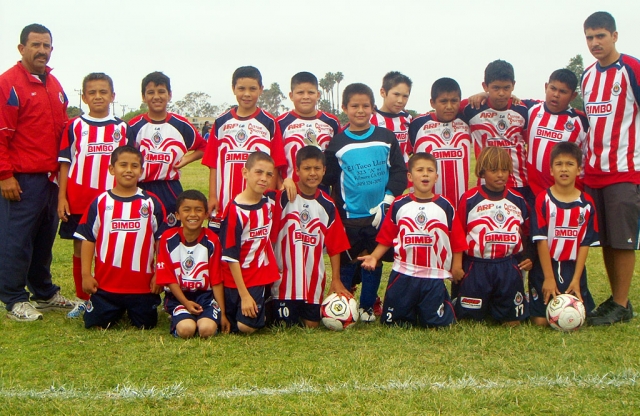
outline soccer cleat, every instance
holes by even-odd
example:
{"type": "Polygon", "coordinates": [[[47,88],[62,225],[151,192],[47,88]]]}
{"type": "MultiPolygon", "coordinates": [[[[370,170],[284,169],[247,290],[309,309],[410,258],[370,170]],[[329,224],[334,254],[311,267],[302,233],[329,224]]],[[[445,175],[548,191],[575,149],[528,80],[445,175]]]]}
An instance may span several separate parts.
{"type": "Polygon", "coordinates": [[[54,310],[71,310],[75,307],[75,303],[66,298],[59,293],[61,292],[56,292],[50,299],[46,300],[35,300],[36,305],[36,309],[41,311],[54,310]]]}
{"type": "Polygon", "coordinates": [[[613,300],[613,296],[610,296],[610,297],[599,305],[598,306],[595,310],[593,314],[593,316],[601,316],[607,313],[615,304],[613,300]]]}
{"type": "Polygon", "coordinates": [[[87,309],[87,305],[86,301],[82,300],[77,300],[75,303],[75,307],[70,311],[67,314],[67,318],[73,319],[81,317],[87,309]]]}
{"type": "Polygon", "coordinates": [[[380,297],[377,297],[375,302],[373,306],[373,311],[375,316],[378,317],[382,315],[383,308],[382,307],[382,303],[380,297]]]}
{"type": "Polygon", "coordinates": [[[13,305],[11,311],[7,312],[7,317],[14,320],[19,321],[26,322],[30,321],[43,320],[43,315],[29,302],[18,302],[13,305]]]}
{"type": "Polygon", "coordinates": [[[630,300],[626,308],[612,301],[612,304],[608,306],[604,312],[600,312],[595,316],[588,319],[587,323],[592,326],[598,326],[611,325],[620,322],[629,322],[633,317],[633,310],[630,300]]]}
{"type": "Polygon", "coordinates": [[[359,309],[360,315],[360,321],[367,323],[375,322],[376,321],[376,317],[374,313],[373,308],[368,308],[370,309],[365,310],[362,308],[359,309]]]}

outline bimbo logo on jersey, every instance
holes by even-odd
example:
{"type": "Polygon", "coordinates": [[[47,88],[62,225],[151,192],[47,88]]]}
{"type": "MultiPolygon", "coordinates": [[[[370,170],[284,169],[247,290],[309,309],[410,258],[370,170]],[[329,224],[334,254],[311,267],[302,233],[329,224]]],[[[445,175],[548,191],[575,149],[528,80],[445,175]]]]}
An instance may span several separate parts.
{"type": "Polygon", "coordinates": [[[268,237],[269,231],[268,227],[264,226],[264,227],[255,228],[250,230],[249,233],[250,238],[255,239],[259,239],[268,237]]]}
{"type": "Polygon", "coordinates": [[[514,143],[512,143],[512,141],[505,138],[489,138],[487,141],[487,146],[493,146],[506,148],[510,148],[514,147],[514,143]]]}
{"type": "Polygon", "coordinates": [[[249,152],[237,151],[231,151],[225,155],[225,162],[238,163],[245,163],[248,158],[250,154],[249,152]]]}
{"type": "Polygon", "coordinates": [[[89,144],[87,147],[87,153],[88,155],[109,154],[109,155],[113,152],[115,148],[113,144],[109,143],[101,143],[99,144],[89,144]]]}
{"type": "Polygon", "coordinates": [[[536,138],[539,138],[548,139],[555,142],[559,142],[562,141],[563,136],[563,132],[551,129],[540,127],[539,126],[536,130],[536,138]]]}
{"type": "Polygon", "coordinates": [[[300,230],[295,230],[294,233],[294,241],[297,242],[302,242],[304,246],[305,245],[312,246],[316,246],[318,243],[318,238],[316,235],[303,232],[300,230]]]}
{"type": "Polygon", "coordinates": [[[571,239],[579,237],[578,236],[578,229],[574,227],[556,227],[554,233],[554,237],[557,238],[567,238],[571,239]]]}
{"type": "Polygon", "coordinates": [[[139,220],[121,219],[113,219],[111,222],[111,232],[120,232],[122,231],[127,232],[133,232],[141,230],[141,223],[139,220]]]}
{"type": "Polygon", "coordinates": [[[602,102],[586,104],[585,109],[588,115],[589,116],[600,117],[604,117],[609,116],[612,112],[612,105],[610,101],[606,102],[602,102]]]}
{"type": "Polygon", "coordinates": [[[463,159],[463,152],[461,149],[445,148],[440,148],[442,149],[433,150],[431,154],[439,160],[443,160],[441,159],[448,160],[446,159],[452,160],[463,159]]]}
{"type": "Polygon", "coordinates": [[[412,246],[424,246],[429,247],[433,246],[434,239],[432,235],[426,234],[408,234],[403,237],[403,245],[407,247],[412,246]]]}
{"type": "Polygon", "coordinates": [[[171,153],[165,152],[158,152],[150,151],[144,154],[144,158],[145,162],[155,164],[170,164],[172,159],[171,153]]]}
{"type": "Polygon", "coordinates": [[[485,243],[500,243],[512,245],[518,243],[518,235],[511,233],[487,233],[485,236],[485,243]]]}

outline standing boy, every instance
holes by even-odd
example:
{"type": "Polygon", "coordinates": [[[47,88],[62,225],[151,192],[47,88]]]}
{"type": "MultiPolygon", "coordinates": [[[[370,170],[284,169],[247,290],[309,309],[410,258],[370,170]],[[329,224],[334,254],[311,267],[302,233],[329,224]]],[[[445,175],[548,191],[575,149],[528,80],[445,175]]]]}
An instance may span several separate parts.
{"type": "Polygon", "coordinates": [[[119,320],[126,311],[133,325],[139,328],[153,328],[157,323],[157,308],[160,303],[160,288],[155,285],[154,271],[155,241],[159,239],[165,227],[163,223],[165,216],[163,205],[157,198],[138,187],[138,181],[143,172],[143,161],[141,152],[132,146],[120,146],[113,151],[109,171],[115,178],[116,183],[113,189],[103,193],[92,202],[83,216],[74,237],[83,240],[81,249],[83,290],[91,295],[84,317],[85,327],[109,328],[119,320]],[[95,256],[95,277],[92,273],[92,264],[95,256]]]}
{"type": "Polygon", "coordinates": [[[555,182],[547,191],[537,196],[534,215],[532,215],[532,240],[537,243],[538,256],[529,275],[529,286],[531,297],[531,314],[532,322],[537,325],[548,325],[545,313],[547,304],[550,299],[561,293],[573,294],[582,300],[588,315],[594,310],[595,304],[587,286],[587,276],[585,267],[589,246],[599,245],[596,216],[593,201],[589,196],[576,188],[575,183],[580,171],[583,155],[581,150],[575,143],[561,142],[554,146],[550,156],[550,173],[555,182]]]}
{"type": "Polygon", "coordinates": [[[63,135],[58,159],[60,163],[58,206],[58,215],[61,220],[59,234],[62,239],[73,239],[73,266],[72,270],[78,301],[74,309],[66,315],[71,318],[79,317],[86,308],[85,302],[90,298],[82,289],[81,248],[82,240],[73,238],[80,220],[91,203],[102,193],[113,188],[116,180],[109,171],[111,154],[116,147],[134,143],[127,142],[127,124],[110,113],[110,107],[115,97],[112,78],[103,73],[91,73],[83,79],[82,101],[89,106],[89,113],[72,119],[67,126],[63,135]]]}
{"type": "Polygon", "coordinates": [[[468,248],[464,231],[455,216],[454,206],[444,197],[434,194],[433,189],[437,181],[437,162],[435,157],[426,153],[414,153],[409,162],[408,180],[413,183],[413,192],[396,198],[389,210],[376,239],[378,245],[371,255],[357,258],[363,261],[362,269],[373,270],[380,259],[390,247],[394,247],[394,260],[385,295],[381,322],[385,324],[418,324],[425,327],[441,327],[451,325],[455,319],[453,307],[443,279],[455,277],[458,281],[462,276],[462,252],[468,248]]]}
{"type": "MultiPolygon", "coordinates": [[[[257,102],[263,91],[262,76],[257,67],[245,66],[235,70],[232,77],[232,88],[239,105],[231,109],[216,119],[212,128],[202,163],[210,168],[209,185],[209,212],[212,217],[217,216],[209,226],[216,227],[220,220],[219,216],[230,202],[245,189],[246,183],[243,172],[245,164],[250,154],[258,150],[270,155],[275,162],[276,169],[285,168],[287,163],[285,158],[280,130],[274,117],[265,111],[257,107],[257,102]]],[[[277,169],[270,188],[275,189],[278,177],[277,169]]]]}
{"type": "Polygon", "coordinates": [[[224,297],[226,305],[226,313],[233,332],[252,333],[265,326],[265,294],[267,286],[278,279],[278,268],[275,260],[270,238],[272,222],[272,202],[264,194],[276,176],[273,159],[266,152],[256,151],[250,155],[242,172],[246,188],[227,205],[220,230],[222,246],[222,270],[224,286],[224,297]]]}
{"type": "Polygon", "coordinates": [[[633,311],[628,297],[635,266],[635,250],[640,248],[639,228],[640,214],[640,153],[637,149],[640,135],[640,110],[638,103],[640,96],[640,61],[630,56],[619,53],[616,48],[618,34],[614,18],[608,12],[596,12],[587,18],[583,27],[588,47],[597,61],[585,70],[581,83],[581,89],[590,126],[587,136],[584,185],[586,192],[590,194],[595,203],[605,266],[613,295],[599,306],[595,315],[590,321],[590,325],[607,325],[617,322],[625,322],[632,319],[633,311]]]}
{"type": "Polygon", "coordinates": [[[148,112],[138,116],[130,121],[129,135],[139,147],[143,155],[145,166],[140,182],[140,187],[157,195],[164,205],[167,213],[166,223],[170,227],[179,225],[175,217],[177,196],[182,192],[179,169],[196,160],[202,158],[206,143],[197,130],[187,119],[177,114],[168,112],[167,106],[172,97],[170,78],[161,72],[154,72],[147,75],[142,81],[142,97],[148,108],[148,112]]]}
{"type": "Polygon", "coordinates": [[[277,122],[281,131],[287,164],[286,177],[292,178],[293,182],[298,182],[296,159],[297,152],[302,148],[309,145],[315,146],[324,151],[332,137],[341,131],[339,121],[335,115],[318,110],[317,103],[320,97],[317,78],[309,72],[301,72],[294,75],[291,79],[291,90],[289,97],[294,105],[294,109],[278,117],[277,122]]]}
{"type": "Polygon", "coordinates": [[[431,89],[431,97],[430,104],[435,111],[415,118],[411,123],[409,129],[409,138],[411,147],[415,153],[424,152],[431,154],[436,157],[438,175],[434,192],[444,196],[455,204],[459,201],[460,197],[468,189],[471,153],[471,140],[469,127],[458,115],[461,98],[461,91],[458,83],[450,78],[442,78],[435,81],[431,89]]]}
{"type": "Polygon", "coordinates": [[[179,195],[176,202],[177,208],[176,216],[182,225],[168,230],[161,237],[158,248],[156,284],[168,286],[170,290],[165,297],[165,310],[172,316],[171,333],[180,338],[192,338],[196,333],[202,338],[212,337],[220,328],[225,333],[229,333],[229,323],[225,315],[224,292],[219,266],[221,254],[221,246],[217,235],[210,230],[201,226],[208,216],[206,198],[200,191],[188,190],[179,195]]]}
{"type": "Polygon", "coordinates": [[[286,192],[280,192],[276,195],[272,233],[275,237],[275,256],[282,277],[274,283],[271,289],[273,300],[273,315],[276,322],[283,322],[289,326],[302,323],[307,327],[316,328],[320,321],[320,305],[323,299],[326,280],[324,257],[323,253],[325,248],[330,259],[332,275],[330,291],[350,296],[349,292],[343,285],[340,279],[340,254],[350,247],[342,222],[332,199],[318,188],[326,171],[324,153],[316,146],[306,146],[298,151],[296,157],[296,170],[298,195],[293,201],[289,201],[286,192]]]}
{"type": "MultiPolygon", "coordinates": [[[[375,247],[375,238],[382,220],[394,197],[401,194],[407,187],[406,167],[396,137],[391,131],[370,124],[374,98],[372,90],[364,84],[357,83],[347,86],[344,91],[342,108],[349,118],[349,127],[331,140],[325,152],[327,163],[326,174],[323,181],[327,186],[332,186],[337,206],[345,226],[351,249],[345,252],[341,258],[341,269],[340,276],[345,287],[351,288],[354,274],[358,265],[356,257],[372,253],[375,247]]],[[[383,266],[379,263],[373,270],[361,270],[362,286],[360,302],[361,320],[368,322],[376,321],[373,307],[376,300],[383,266]]]]}

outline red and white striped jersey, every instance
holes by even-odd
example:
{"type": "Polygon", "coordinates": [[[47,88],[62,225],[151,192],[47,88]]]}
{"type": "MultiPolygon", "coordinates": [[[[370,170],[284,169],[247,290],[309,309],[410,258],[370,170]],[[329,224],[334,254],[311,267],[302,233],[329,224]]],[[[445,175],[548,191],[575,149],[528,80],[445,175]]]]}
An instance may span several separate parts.
{"type": "Polygon", "coordinates": [[[71,120],[67,125],[63,134],[58,161],[70,164],[67,185],[67,198],[71,214],[83,214],[91,202],[99,195],[115,186],[115,179],[109,172],[111,154],[116,147],[134,143],[127,140],[127,124],[118,118],[111,116],[101,119],[96,119],[87,115],[82,115],[71,120]]]}
{"type": "Polygon", "coordinates": [[[397,114],[379,111],[376,107],[371,117],[370,123],[376,126],[384,128],[394,133],[399,144],[405,163],[408,163],[409,156],[412,152],[411,146],[409,139],[408,132],[412,117],[409,113],[403,111],[397,114]]]}
{"type": "MultiPolygon", "coordinates": [[[[474,146],[475,157],[477,158],[483,148],[490,146],[502,147],[510,154],[513,164],[513,172],[507,184],[508,187],[523,187],[527,185],[526,164],[527,157],[526,138],[526,132],[528,121],[528,108],[523,105],[513,105],[510,100],[506,110],[499,111],[491,108],[489,103],[482,105],[480,109],[473,109],[464,99],[461,105],[463,112],[463,118],[469,125],[474,146]]],[[[478,184],[485,183],[480,178],[478,184]]]]}
{"type": "Polygon", "coordinates": [[[144,171],[140,181],[144,182],[176,180],[180,180],[180,171],[174,167],[188,151],[195,150],[205,150],[206,143],[198,131],[186,118],[174,113],[168,113],[164,121],[158,122],[150,119],[146,113],[136,117],[130,121],[129,134],[136,142],[144,158],[144,171]]]}
{"type": "Polygon", "coordinates": [[[280,130],[273,116],[259,108],[250,117],[238,117],[235,106],[219,117],[214,123],[204,156],[201,163],[217,171],[216,179],[218,194],[219,212],[223,212],[226,207],[245,187],[245,181],[242,175],[242,170],[249,155],[255,151],[260,150],[270,155],[274,160],[276,168],[283,168],[287,165],[280,130]]]}
{"type": "Polygon", "coordinates": [[[265,285],[273,282],[279,278],[278,269],[274,256],[270,238],[272,219],[273,202],[264,196],[259,203],[252,205],[242,205],[233,201],[227,205],[222,222],[220,231],[222,247],[222,258],[223,262],[221,266],[223,281],[225,287],[233,288],[237,287],[227,263],[235,262],[241,265],[243,279],[246,287],[265,285]]]}
{"type": "Polygon", "coordinates": [[[109,191],[104,192],[91,203],[81,220],[74,237],[95,243],[95,277],[101,289],[114,293],[149,293],[151,280],[154,270],[155,240],[159,239],[166,226],[163,222],[166,216],[161,202],[153,195],[140,189],[132,197],[120,197],[109,191]]]}
{"type": "Polygon", "coordinates": [[[608,67],[603,68],[596,62],[586,69],[583,75],[581,85],[586,113],[589,119],[590,128],[587,137],[587,148],[584,183],[593,188],[600,188],[611,184],[625,182],[640,184],[640,114],[638,104],[640,96],[640,61],[628,55],[620,55],[619,60],[608,67]]]}
{"type": "Polygon", "coordinates": [[[395,199],[384,219],[376,240],[380,244],[394,248],[394,257],[393,270],[399,273],[420,278],[447,279],[451,277],[452,257],[454,252],[464,252],[467,248],[464,231],[455,217],[454,206],[444,197],[436,195],[431,200],[425,201],[417,199],[414,194],[410,192],[395,199]]]}
{"type": "Polygon", "coordinates": [[[298,191],[298,196],[290,202],[285,192],[279,191],[275,196],[274,219],[272,233],[276,261],[282,277],[272,285],[272,295],[277,300],[303,300],[310,304],[320,304],[323,298],[326,280],[323,251],[325,247],[329,256],[337,255],[351,247],[336,207],[328,195],[318,189],[313,197],[307,197],[298,191]]]}
{"type": "Polygon", "coordinates": [[[467,242],[469,246],[467,254],[474,257],[488,259],[503,258],[523,251],[522,233],[527,234],[529,221],[527,205],[523,197],[515,191],[507,188],[501,193],[491,192],[483,186],[479,186],[466,192],[460,200],[457,213],[462,226],[466,233],[467,242]]]}
{"type": "Polygon", "coordinates": [[[313,145],[324,151],[332,137],[341,131],[340,124],[336,116],[332,114],[318,111],[316,116],[311,118],[306,118],[299,115],[293,110],[281,115],[277,120],[282,136],[285,155],[287,162],[286,177],[290,177],[296,183],[299,179],[296,172],[296,156],[298,151],[303,147],[309,145],[313,145]]]}
{"type": "Polygon", "coordinates": [[[582,192],[579,199],[569,203],[558,201],[553,195],[550,189],[536,197],[535,212],[531,219],[531,235],[533,241],[548,240],[551,258],[557,261],[576,261],[579,247],[584,246],[599,246],[597,219],[593,201],[589,195],[582,192]]]}
{"type": "Polygon", "coordinates": [[[527,133],[527,143],[528,147],[527,164],[528,183],[535,196],[554,185],[554,180],[550,173],[550,159],[551,151],[557,142],[573,142],[584,150],[586,134],[588,127],[588,121],[585,114],[570,107],[566,110],[557,114],[551,113],[543,102],[533,105],[529,110],[529,127],[527,133]]]}
{"type": "Polygon", "coordinates": [[[430,153],[437,159],[438,179],[435,185],[434,193],[442,195],[457,204],[462,194],[468,190],[471,153],[471,140],[469,126],[459,118],[447,123],[439,122],[435,113],[428,113],[415,118],[411,123],[409,129],[409,140],[414,153],[423,152],[430,153]]]}
{"type": "Polygon", "coordinates": [[[186,242],[183,232],[183,228],[177,227],[164,232],[159,242],[157,259],[156,276],[156,285],[168,285],[176,282],[184,292],[207,291],[211,290],[212,286],[222,283],[220,269],[221,245],[217,235],[209,229],[203,228],[197,240],[191,243],[186,242]]]}

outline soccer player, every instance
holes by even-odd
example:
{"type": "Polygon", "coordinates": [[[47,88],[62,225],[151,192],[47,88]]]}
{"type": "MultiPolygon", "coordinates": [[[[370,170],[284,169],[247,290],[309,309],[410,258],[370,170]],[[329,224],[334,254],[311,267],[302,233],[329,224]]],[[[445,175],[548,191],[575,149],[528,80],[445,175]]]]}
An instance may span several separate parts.
{"type": "Polygon", "coordinates": [[[289,97],[294,105],[294,109],[281,115],[277,120],[282,136],[287,164],[286,177],[291,178],[294,182],[298,182],[296,159],[297,152],[302,148],[309,145],[315,146],[324,151],[332,137],[341,131],[340,123],[335,115],[318,110],[317,105],[320,95],[316,76],[308,72],[301,72],[294,75],[291,79],[291,90],[289,97]]]}
{"type": "Polygon", "coordinates": [[[581,83],[581,89],[590,126],[587,136],[584,184],[586,192],[590,194],[595,203],[605,266],[613,295],[597,307],[596,316],[589,320],[590,325],[607,325],[617,322],[625,322],[632,319],[633,311],[628,296],[635,265],[635,250],[640,249],[640,239],[638,235],[640,211],[640,194],[637,189],[640,184],[640,154],[637,149],[640,135],[640,110],[637,103],[640,98],[640,61],[630,56],[619,53],[616,48],[618,34],[614,18],[608,12],[596,12],[587,18],[583,27],[588,47],[597,61],[585,70],[581,83]]]}
{"type": "MultiPolygon", "coordinates": [[[[476,109],[464,99],[462,103],[462,117],[470,127],[476,159],[485,147],[492,146],[502,147],[509,152],[513,168],[506,185],[524,196],[526,200],[534,200],[528,185],[526,175],[526,164],[527,156],[525,131],[528,125],[528,108],[523,104],[516,105],[512,103],[511,95],[515,85],[515,78],[513,66],[508,62],[501,60],[497,60],[490,63],[485,70],[483,88],[488,95],[488,101],[476,109]]],[[[479,177],[478,184],[484,183],[479,177]]]]}
{"type": "Polygon", "coordinates": [[[82,240],[73,238],[80,220],[92,201],[102,193],[114,187],[116,181],[109,171],[110,160],[113,149],[133,142],[127,142],[127,124],[110,113],[110,107],[115,97],[112,78],[103,73],[91,73],[83,79],[82,100],[89,108],[89,113],[72,119],[67,125],[63,135],[58,159],[60,163],[59,179],[58,214],[61,220],[59,234],[62,239],[73,239],[73,266],[72,271],[78,300],[74,309],[68,312],[67,317],[77,319],[84,311],[89,297],[82,289],[81,248],[82,240]]]}
{"type": "Polygon", "coordinates": [[[284,322],[288,327],[301,323],[312,329],[318,326],[321,318],[320,305],[324,296],[326,278],[323,252],[325,248],[329,256],[332,274],[330,292],[352,296],[340,280],[340,254],[349,248],[349,243],[341,220],[333,201],[328,195],[318,188],[326,170],[324,153],[315,146],[305,146],[298,151],[296,157],[296,170],[298,195],[293,201],[289,201],[286,192],[278,192],[275,197],[274,221],[272,229],[275,257],[282,277],[274,283],[271,289],[273,300],[273,315],[276,322],[284,322]]]}
{"type": "MultiPolygon", "coordinates": [[[[375,238],[383,217],[391,202],[406,189],[407,183],[406,168],[397,139],[391,131],[372,125],[370,121],[374,103],[373,91],[364,84],[357,83],[348,85],[344,90],[342,107],[350,122],[348,128],[334,137],[325,151],[327,167],[323,182],[329,186],[333,186],[337,206],[347,233],[351,249],[343,253],[340,263],[341,267],[340,276],[345,287],[351,288],[354,275],[358,266],[357,257],[372,253],[375,248],[375,238]]],[[[376,300],[382,272],[382,265],[380,264],[373,270],[361,270],[362,287],[360,300],[361,320],[365,322],[375,322],[373,307],[376,300]]]]}
{"type": "Polygon", "coordinates": [[[249,155],[242,173],[246,188],[227,205],[223,218],[220,231],[222,246],[222,270],[227,317],[230,323],[232,332],[252,333],[265,326],[265,295],[267,286],[279,278],[277,266],[270,239],[272,220],[272,202],[264,194],[276,175],[273,159],[265,152],[257,151],[249,155]]]}
{"type": "Polygon", "coordinates": [[[378,245],[370,255],[361,257],[363,269],[373,270],[380,259],[390,247],[394,247],[394,260],[385,295],[381,322],[389,325],[416,324],[426,327],[439,327],[451,325],[455,319],[453,308],[444,280],[455,276],[457,280],[463,276],[462,263],[462,253],[468,248],[464,232],[459,222],[455,217],[455,209],[449,200],[433,192],[438,177],[436,158],[430,154],[421,152],[413,154],[409,161],[408,180],[413,183],[413,191],[394,200],[376,238],[378,245]]]}
{"type": "Polygon", "coordinates": [[[458,115],[461,98],[461,91],[458,83],[450,78],[442,78],[435,81],[431,89],[431,97],[430,104],[435,111],[415,118],[411,123],[409,129],[409,137],[410,145],[415,153],[424,152],[431,154],[436,157],[438,176],[435,185],[434,192],[457,204],[462,194],[468,190],[471,153],[471,140],[469,127],[458,115]]]}
{"type": "MultiPolygon", "coordinates": [[[[527,169],[528,183],[535,196],[544,192],[555,183],[549,171],[551,151],[558,142],[572,142],[583,148],[588,127],[588,121],[582,112],[571,107],[570,103],[577,94],[576,89],[578,82],[576,75],[568,69],[558,69],[551,74],[548,81],[545,85],[545,101],[540,103],[524,99],[523,103],[529,107],[528,117],[529,123],[527,134],[527,169]]],[[[575,181],[579,189],[582,185],[579,176],[575,181]]]]}
{"type": "Polygon", "coordinates": [[[167,213],[166,223],[169,227],[178,226],[175,216],[176,208],[175,204],[177,196],[182,192],[179,169],[194,161],[202,158],[206,143],[196,128],[185,118],[177,114],[168,112],[167,106],[172,97],[170,78],[161,72],[154,72],[147,75],[142,81],[142,97],[148,108],[148,112],[138,116],[130,121],[129,135],[140,148],[145,162],[143,174],[140,180],[140,187],[157,195],[164,205],[167,213]]]}
{"type": "Polygon", "coordinates": [[[573,294],[582,300],[588,315],[594,310],[595,304],[588,288],[585,264],[588,254],[589,246],[599,245],[597,225],[594,204],[590,197],[575,187],[576,180],[579,174],[583,156],[581,149],[574,142],[560,142],[553,147],[550,156],[550,174],[555,182],[546,192],[539,194],[536,199],[535,211],[531,218],[531,234],[533,241],[537,243],[538,259],[534,263],[528,279],[530,292],[531,320],[535,325],[548,325],[545,312],[548,301],[560,293],[573,294]]]}
{"type": "Polygon", "coordinates": [[[159,239],[166,226],[163,222],[165,217],[164,207],[157,197],[137,187],[143,172],[143,160],[141,152],[136,148],[129,146],[120,146],[113,151],[109,171],[115,178],[115,187],[98,196],[89,206],[81,220],[74,237],[83,240],[81,251],[83,289],[90,297],[84,317],[85,327],[111,328],[122,317],[125,311],[134,326],[146,329],[156,327],[161,287],[156,285],[154,273],[155,240],[159,239]],[[95,256],[95,277],[92,273],[92,264],[95,256]]]}
{"type": "Polygon", "coordinates": [[[244,191],[246,184],[243,171],[246,162],[250,154],[259,150],[271,156],[275,162],[276,169],[273,184],[269,186],[274,190],[278,180],[278,169],[284,169],[287,163],[285,158],[280,130],[274,117],[265,111],[257,107],[257,102],[263,91],[262,76],[257,67],[245,66],[235,70],[232,77],[232,88],[239,105],[231,109],[216,119],[212,128],[202,163],[210,168],[209,185],[209,212],[212,219],[208,225],[215,231],[220,221],[220,215],[237,195],[244,191]]]}
{"type": "Polygon", "coordinates": [[[529,317],[528,302],[526,298],[522,270],[530,270],[532,266],[531,255],[525,252],[521,260],[516,259],[523,250],[524,240],[523,235],[529,221],[527,204],[521,195],[507,186],[513,171],[512,161],[508,152],[501,147],[489,146],[480,151],[475,170],[477,177],[484,179],[484,184],[469,190],[460,199],[457,212],[459,220],[467,235],[466,239],[469,247],[463,259],[464,278],[460,281],[454,276],[455,285],[451,287],[456,300],[455,307],[457,319],[467,319],[482,320],[489,314],[497,321],[509,325],[516,325],[529,317]]]}
{"type": "Polygon", "coordinates": [[[179,195],[176,202],[177,209],[176,216],[182,226],[172,228],[163,233],[158,246],[156,284],[167,286],[170,291],[165,295],[164,308],[172,316],[171,333],[180,338],[192,338],[196,333],[202,338],[212,337],[219,329],[224,333],[229,333],[229,322],[225,315],[224,292],[219,266],[221,254],[221,246],[217,235],[210,230],[201,226],[208,216],[206,198],[200,191],[188,190],[179,195]]]}

